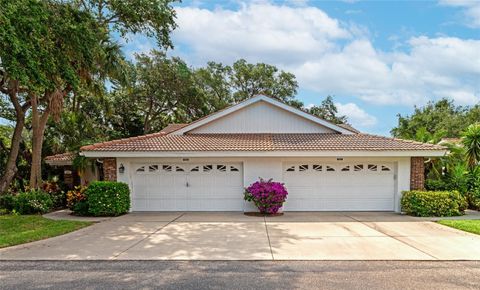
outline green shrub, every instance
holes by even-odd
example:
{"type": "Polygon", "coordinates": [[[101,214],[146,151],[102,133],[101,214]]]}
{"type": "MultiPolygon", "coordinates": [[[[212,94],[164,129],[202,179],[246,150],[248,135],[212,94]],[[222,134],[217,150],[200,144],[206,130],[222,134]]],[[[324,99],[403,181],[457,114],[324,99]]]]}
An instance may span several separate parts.
{"type": "Polygon", "coordinates": [[[448,187],[446,183],[442,180],[438,179],[426,179],[425,182],[425,188],[430,191],[442,191],[447,189],[448,187]]]}
{"type": "Polygon", "coordinates": [[[89,206],[87,200],[83,200],[79,201],[72,206],[71,209],[76,215],[84,216],[88,216],[89,214],[89,206]]]}
{"type": "Polygon", "coordinates": [[[429,216],[455,216],[462,215],[467,207],[466,199],[457,191],[404,191],[401,201],[402,211],[410,215],[426,217],[429,216]]]}
{"type": "Polygon", "coordinates": [[[53,180],[49,181],[44,181],[42,185],[42,190],[50,195],[51,198],[53,202],[53,207],[57,209],[64,208],[66,205],[66,195],[64,191],[62,190],[57,181],[53,180]]]}
{"type": "Polygon", "coordinates": [[[49,194],[44,192],[40,190],[30,190],[32,191],[24,192],[20,193],[14,197],[14,210],[21,214],[30,214],[45,213],[49,211],[53,206],[53,202],[49,194]]]}
{"type": "Polygon", "coordinates": [[[97,216],[117,216],[128,212],[130,208],[130,192],[127,184],[119,182],[101,181],[97,181],[90,184],[84,194],[88,203],[88,211],[90,215],[97,216]]]}
{"type": "Polygon", "coordinates": [[[468,202],[471,209],[479,210],[480,208],[480,166],[477,166],[469,172],[469,177],[468,181],[469,188],[467,196],[468,202]]]}
{"type": "Polygon", "coordinates": [[[0,195],[0,209],[2,209],[8,211],[8,212],[13,210],[15,205],[15,196],[11,194],[3,194],[5,195],[0,195]]]}
{"type": "Polygon", "coordinates": [[[470,208],[476,210],[480,210],[480,188],[474,188],[467,196],[468,203],[470,208]]]}

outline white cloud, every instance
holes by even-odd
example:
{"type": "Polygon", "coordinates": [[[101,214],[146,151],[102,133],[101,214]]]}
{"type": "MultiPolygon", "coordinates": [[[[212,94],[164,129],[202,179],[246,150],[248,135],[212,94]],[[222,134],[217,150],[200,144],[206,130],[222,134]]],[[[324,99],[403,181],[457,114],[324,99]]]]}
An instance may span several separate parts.
{"type": "MultiPolygon", "coordinates": [[[[371,127],[377,124],[377,118],[374,116],[369,114],[364,110],[354,103],[349,103],[343,104],[339,103],[335,103],[339,115],[343,115],[347,116],[349,122],[355,127],[371,127]]],[[[316,105],[312,103],[305,106],[308,110],[316,105]]]]}
{"type": "Polygon", "coordinates": [[[348,117],[349,122],[355,127],[369,127],[373,126],[377,124],[377,118],[369,114],[359,107],[354,103],[340,104],[342,103],[335,103],[336,106],[340,115],[344,115],[348,117]]]}
{"type": "Polygon", "coordinates": [[[230,63],[240,58],[244,58],[251,62],[263,62],[273,64],[296,75],[301,87],[317,91],[319,96],[332,95],[357,97],[365,101],[376,104],[402,104],[406,105],[421,104],[434,98],[449,97],[463,104],[472,104],[480,101],[480,40],[449,37],[430,38],[425,36],[411,38],[401,46],[405,51],[384,51],[376,49],[368,38],[368,32],[356,25],[343,23],[331,17],[316,7],[292,7],[268,3],[258,4],[244,4],[237,10],[232,10],[220,8],[213,10],[190,7],[177,8],[179,28],[174,32],[174,42],[190,63],[201,65],[210,60],[230,63]]]}
{"type": "Polygon", "coordinates": [[[473,28],[480,28],[480,2],[477,0],[441,0],[438,2],[442,5],[462,8],[463,10],[465,24],[473,28]]]}
{"type": "Polygon", "coordinates": [[[293,69],[294,72],[304,85],[324,94],[340,94],[356,96],[366,101],[377,104],[413,104],[424,103],[430,98],[450,97],[463,104],[471,104],[480,101],[480,40],[463,40],[456,38],[436,38],[418,37],[411,38],[408,44],[410,52],[398,53],[386,53],[376,50],[368,40],[355,40],[344,46],[341,51],[326,54],[319,58],[308,61],[293,69]]]}
{"type": "Polygon", "coordinates": [[[312,103],[311,103],[309,104],[308,104],[304,106],[306,109],[310,109],[316,105],[312,103]]]}
{"type": "Polygon", "coordinates": [[[184,7],[177,8],[178,28],[173,34],[176,43],[187,44],[193,48],[195,60],[200,61],[215,60],[228,62],[233,59],[244,58],[253,61],[273,62],[287,64],[295,63],[329,50],[334,47],[334,40],[347,38],[351,36],[348,30],[341,27],[339,21],[329,17],[326,13],[319,9],[311,7],[291,7],[290,6],[267,4],[245,4],[237,11],[219,8],[212,11],[207,9],[184,7]]]}

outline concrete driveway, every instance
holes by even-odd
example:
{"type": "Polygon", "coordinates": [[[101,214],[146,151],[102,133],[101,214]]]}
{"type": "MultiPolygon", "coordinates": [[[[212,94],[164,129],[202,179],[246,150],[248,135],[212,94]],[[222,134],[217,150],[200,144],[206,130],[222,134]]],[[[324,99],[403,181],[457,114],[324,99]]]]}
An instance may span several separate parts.
{"type": "Polygon", "coordinates": [[[0,260],[148,260],[152,259],[165,260],[480,260],[480,236],[452,229],[432,222],[393,213],[351,212],[288,212],[284,216],[268,218],[246,216],[241,213],[232,212],[226,213],[167,213],[134,213],[105,221],[66,235],[0,250],[0,260]]]}

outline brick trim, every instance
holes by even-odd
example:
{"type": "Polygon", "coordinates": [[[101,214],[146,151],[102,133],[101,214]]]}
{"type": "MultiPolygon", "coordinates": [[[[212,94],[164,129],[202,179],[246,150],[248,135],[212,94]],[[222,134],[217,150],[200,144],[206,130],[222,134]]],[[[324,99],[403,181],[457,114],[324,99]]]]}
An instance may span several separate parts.
{"type": "Polygon", "coordinates": [[[104,157],[103,162],[104,180],[109,181],[117,181],[117,171],[116,158],[105,158],[104,157]]]}
{"type": "Polygon", "coordinates": [[[411,190],[424,190],[425,188],[425,167],[424,158],[422,157],[411,157],[411,163],[410,182],[410,186],[411,190]]]}

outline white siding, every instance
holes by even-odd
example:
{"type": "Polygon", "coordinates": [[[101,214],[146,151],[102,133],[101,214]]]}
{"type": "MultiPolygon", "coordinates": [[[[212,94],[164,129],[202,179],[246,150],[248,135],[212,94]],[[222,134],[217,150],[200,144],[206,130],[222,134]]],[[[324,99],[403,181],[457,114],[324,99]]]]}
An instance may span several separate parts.
{"type": "Polygon", "coordinates": [[[335,131],[315,123],[311,121],[262,101],[254,104],[206,124],[189,132],[190,133],[330,133],[335,131]]]}

